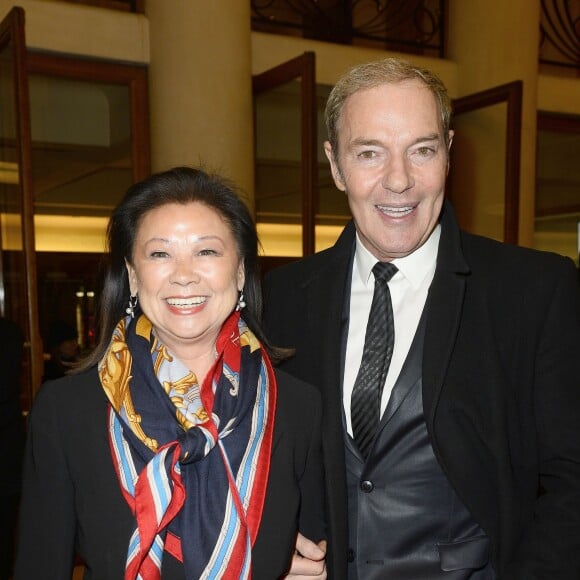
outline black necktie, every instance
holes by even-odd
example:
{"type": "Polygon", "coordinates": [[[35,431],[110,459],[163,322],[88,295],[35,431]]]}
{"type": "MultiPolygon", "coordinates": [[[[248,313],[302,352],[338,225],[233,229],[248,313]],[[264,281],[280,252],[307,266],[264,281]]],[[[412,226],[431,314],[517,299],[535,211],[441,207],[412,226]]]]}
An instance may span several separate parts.
{"type": "Polygon", "coordinates": [[[394,330],[392,306],[388,282],[397,271],[397,267],[390,263],[378,262],[373,268],[375,283],[373,298],[366,330],[364,348],[361,363],[354,386],[351,401],[351,418],[354,439],[366,460],[371,444],[378,426],[382,393],[393,350],[394,340],[394,330]]]}

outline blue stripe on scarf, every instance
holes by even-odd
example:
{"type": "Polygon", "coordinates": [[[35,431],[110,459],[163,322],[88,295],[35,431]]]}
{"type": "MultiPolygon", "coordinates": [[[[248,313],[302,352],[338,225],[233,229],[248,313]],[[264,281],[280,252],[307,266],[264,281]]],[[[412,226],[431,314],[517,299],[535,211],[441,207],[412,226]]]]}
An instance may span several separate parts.
{"type": "Polygon", "coordinates": [[[151,550],[149,554],[152,558],[156,564],[158,568],[161,568],[161,564],[163,556],[164,545],[159,535],[157,535],[154,540],[151,550]]]}
{"type": "MultiPolygon", "coordinates": [[[[208,570],[209,578],[219,577],[220,570],[227,565],[228,557],[228,551],[231,547],[232,538],[235,537],[237,528],[239,523],[239,519],[232,516],[232,512],[237,514],[237,509],[230,493],[228,493],[227,502],[229,509],[226,510],[224,521],[227,521],[227,526],[224,531],[222,527],[222,535],[218,543],[221,546],[216,555],[216,560],[213,566],[208,570]]],[[[228,472],[229,470],[231,474],[231,468],[225,455],[228,472]]],[[[220,448],[224,444],[219,442],[220,448]]]]}
{"type": "Polygon", "coordinates": [[[152,478],[155,483],[151,487],[152,494],[154,498],[156,510],[157,524],[159,524],[167,509],[171,498],[171,491],[170,486],[165,468],[165,462],[168,450],[164,450],[163,452],[156,455],[147,467],[148,471],[148,478],[152,478]]]}
{"type": "Polygon", "coordinates": [[[133,558],[137,554],[139,547],[140,540],[138,530],[137,528],[132,535],[130,541],[128,551],[128,561],[133,558]]]}
{"type": "Polygon", "coordinates": [[[113,413],[112,423],[114,448],[119,459],[120,465],[120,474],[122,478],[122,483],[127,492],[134,497],[135,491],[133,476],[134,472],[132,468],[133,462],[126,452],[125,443],[121,424],[116,414],[113,413]]]}

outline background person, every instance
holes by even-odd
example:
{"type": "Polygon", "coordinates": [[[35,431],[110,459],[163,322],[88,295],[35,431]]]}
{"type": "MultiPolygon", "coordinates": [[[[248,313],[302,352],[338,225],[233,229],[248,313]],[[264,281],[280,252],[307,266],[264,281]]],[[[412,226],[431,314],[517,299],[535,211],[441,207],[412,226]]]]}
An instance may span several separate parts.
{"type": "Polygon", "coordinates": [[[14,558],[15,531],[21,488],[22,457],[24,438],[23,420],[20,399],[21,384],[20,382],[24,337],[19,325],[8,318],[0,317],[0,367],[2,373],[0,377],[0,439],[2,443],[0,479],[0,580],[7,580],[12,577],[12,569],[14,558]]]}
{"type": "MultiPolygon", "coordinates": [[[[560,256],[506,245],[461,231],[444,193],[452,138],[450,101],[442,82],[429,71],[392,58],[359,66],[346,73],[331,91],[325,111],[328,136],[325,149],[336,186],[346,193],[353,218],[332,248],[274,271],[265,280],[265,318],[268,335],[279,345],[296,348],[296,355],[282,364],[286,371],[319,387],[323,400],[323,455],[327,488],[329,578],[420,580],[441,578],[466,579],[571,580],[580,577],[580,408],[580,310],[575,268],[571,260],[560,256]],[[386,345],[376,369],[385,369],[382,377],[367,363],[386,345]],[[391,270],[390,282],[383,278],[383,270],[391,270]],[[369,436],[363,429],[376,420],[369,436]]],[[[312,562],[311,576],[318,575],[318,562],[312,562]]]]}
{"type": "Polygon", "coordinates": [[[289,568],[298,529],[319,541],[324,533],[319,431],[321,410],[317,390],[288,375],[273,371],[270,362],[285,354],[269,346],[259,326],[260,300],[256,229],[246,207],[225,182],[200,170],[177,167],[132,186],[112,215],[108,229],[109,263],[100,305],[100,342],[78,373],[45,384],[35,400],[29,422],[18,553],[15,579],[70,578],[75,548],[86,565],[85,577],[100,580],[126,578],[278,578],[289,568]]]}
{"type": "Polygon", "coordinates": [[[79,362],[80,348],[78,341],[78,334],[76,329],[64,320],[54,320],[49,326],[49,330],[47,342],[47,347],[49,358],[45,361],[44,366],[43,382],[48,380],[52,380],[62,377],[74,367],[79,362]]]}

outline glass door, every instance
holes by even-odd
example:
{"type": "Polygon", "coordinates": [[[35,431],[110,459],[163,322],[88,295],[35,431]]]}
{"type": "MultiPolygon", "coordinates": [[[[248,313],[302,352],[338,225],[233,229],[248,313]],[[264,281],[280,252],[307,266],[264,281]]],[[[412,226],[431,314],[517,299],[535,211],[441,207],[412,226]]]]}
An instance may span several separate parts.
{"type": "Polygon", "coordinates": [[[315,56],[312,51],[304,54],[253,77],[254,115],[256,174],[255,214],[258,225],[270,224],[279,229],[283,224],[302,226],[302,256],[312,254],[315,249],[315,226],[317,207],[317,112],[315,70],[315,56]]]}
{"type": "Polygon", "coordinates": [[[456,212],[461,227],[466,230],[512,244],[518,244],[520,151],[521,137],[522,81],[509,83],[453,100],[454,115],[452,128],[456,131],[451,152],[451,166],[447,192],[456,212]]]}
{"type": "Polygon", "coordinates": [[[150,171],[148,121],[147,67],[141,66],[76,58],[30,51],[27,55],[28,85],[30,101],[32,178],[33,178],[37,273],[39,296],[39,328],[43,340],[45,360],[57,355],[55,342],[60,334],[54,328],[75,328],[82,356],[87,355],[96,343],[95,303],[98,299],[102,276],[102,256],[107,221],[111,212],[131,184],[146,177],[150,171]]]}

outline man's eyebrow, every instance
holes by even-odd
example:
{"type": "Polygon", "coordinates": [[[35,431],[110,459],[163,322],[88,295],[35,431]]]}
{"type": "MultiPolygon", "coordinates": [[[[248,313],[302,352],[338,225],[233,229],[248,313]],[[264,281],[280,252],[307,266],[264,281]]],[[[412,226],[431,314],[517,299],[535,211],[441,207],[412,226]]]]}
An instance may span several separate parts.
{"type": "Polygon", "coordinates": [[[426,141],[440,141],[442,136],[438,133],[434,133],[421,137],[417,138],[414,142],[414,144],[415,144],[426,141]]]}
{"type": "MultiPolygon", "coordinates": [[[[372,146],[376,146],[380,147],[384,145],[380,140],[367,138],[357,138],[349,143],[349,147],[372,146]]],[[[440,133],[433,133],[427,135],[421,136],[415,139],[411,144],[411,146],[419,143],[433,141],[442,141],[440,133]]]]}
{"type": "Polygon", "coordinates": [[[411,146],[417,145],[421,143],[437,141],[437,142],[441,142],[442,140],[441,135],[438,133],[434,133],[428,135],[422,136],[415,139],[410,145],[411,146]]]}
{"type": "Polygon", "coordinates": [[[380,140],[374,139],[361,138],[357,138],[355,139],[349,143],[349,146],[353,147],[364,146],[381,146],[382,144],[380,140]]]}

